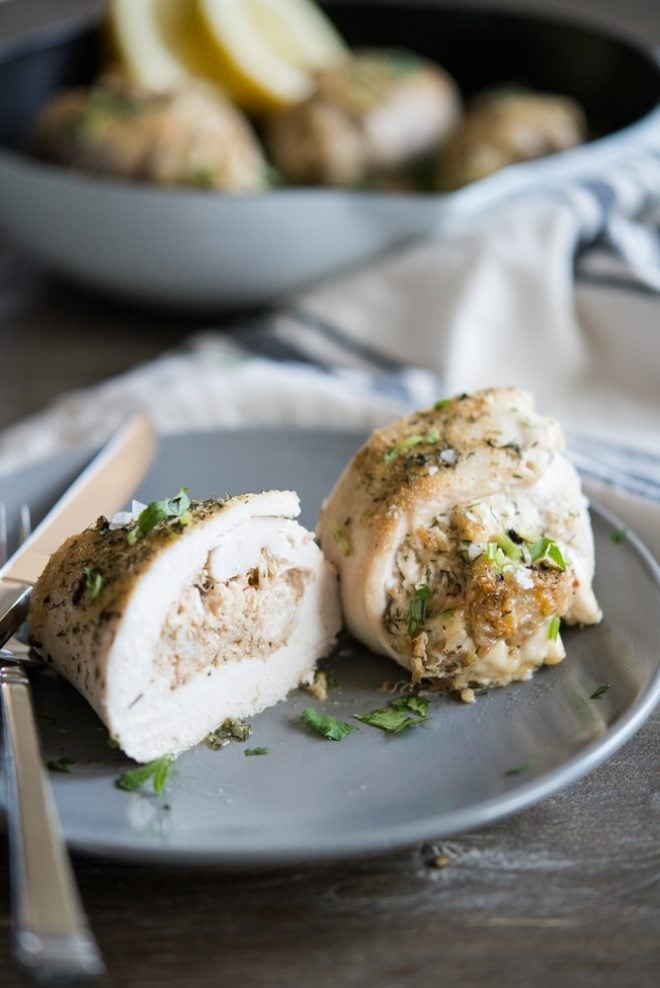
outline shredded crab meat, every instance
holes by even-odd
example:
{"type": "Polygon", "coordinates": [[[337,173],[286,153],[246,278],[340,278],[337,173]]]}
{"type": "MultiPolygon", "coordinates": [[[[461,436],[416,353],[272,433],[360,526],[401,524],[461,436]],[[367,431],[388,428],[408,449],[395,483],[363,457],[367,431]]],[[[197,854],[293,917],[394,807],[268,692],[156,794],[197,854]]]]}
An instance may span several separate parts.
{"type": "Polygon", "coordinates": [[[460,505],[412,531],[401,545],[395,557],[383,620],[395,650],[410,658],[414,678],[434,677],[457,689],[482,682],[508,682],[512,678],[526,678],[540,663],[560,661],[564,654],[560,638],[552,642],[547,635],[551,616],[567,612],[573,595],[574,574],[513,562],[500,569],[487,559],[487,544],[501,533],[520,530],[540,536],[548,523],[558,521],[531,505],[520,506],[499,494],[472,505],[460,505]]]}
{"type": "Polygon", "coordinates": [[[155,660],[159,672],[169,676],[171,690],[180,687],[193,677],[222,664],[239,661],[247,657],[265,659],[276,650],[287,644],[295,622],[297,609],[311,575],[307,570],[280,560],[264,547],[256,565],[245,572],[222,581],[213,580],[208,563],[170,611],[164,624],[155,660]]]}
{"type": "Polygon", "coordinates": [[[434,654],[442,655],[449,667],[453,666],[452,653],[457,663],[470,647],[460,613],[468,577],[468,566],[454,549],[446,531],[435,523],[431,527],[415,531],[403,542],[395,559],[395,572],[388,588],[388,603],[384,620],[398,652],[412,653],[425,671],[434,654]],[[411,607],[416,591],[421,586],[429,587],[430,594],[424,609],[425,617],[419,628],[413,628],[413,634],[409,634],[411,607]]]}

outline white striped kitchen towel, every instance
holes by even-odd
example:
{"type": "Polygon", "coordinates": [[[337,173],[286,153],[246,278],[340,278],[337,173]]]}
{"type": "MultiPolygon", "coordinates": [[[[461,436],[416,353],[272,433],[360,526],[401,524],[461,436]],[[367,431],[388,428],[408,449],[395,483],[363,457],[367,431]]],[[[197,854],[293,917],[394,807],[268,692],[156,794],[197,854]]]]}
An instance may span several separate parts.
{"type": "Polygon", "coordinates": [[[502,206],[469,231],[413,245],[292,299],[274,312],[196,335],[179,351],[90,389],[65,395],[47,409],[0,435],[0,471],[5,472],[68,447],[100,443],[132,407],[147,408],[162,432],[251,425],[321,426],[367,430],[445,395],[497,384],[522,386],[535,394],[540,410],[558,418],[568,430],[573,458],[587,476],[660,503],[660,296],[660,153],[650,148],[638,152],[606,180],[601,175],[502,206]]]}

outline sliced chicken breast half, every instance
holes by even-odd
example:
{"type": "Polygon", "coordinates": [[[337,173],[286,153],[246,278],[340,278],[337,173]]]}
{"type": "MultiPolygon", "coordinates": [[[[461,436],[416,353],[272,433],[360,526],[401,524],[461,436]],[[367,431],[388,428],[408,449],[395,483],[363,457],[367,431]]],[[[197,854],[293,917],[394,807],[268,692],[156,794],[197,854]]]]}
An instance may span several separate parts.
{"type": "Polygon", "coordinates": [[[311,534],[293,520],[300,512],[297,495],[285,490],[221,499],[161,502],[173,512],[157,520],[159,512],[130,517],[117,527],[103,518],[79,535],[72,537],[53,555],[33,594],[29,620],[33,646],[88,699],[124,752],[142,762],[192,746],[228,718],[247,718],[285,697],[289,691],[313,675],[316,660],[328,652],[341,625],[336,572],[323,557],[311,534]]]}
{"type": "Polygon", "coordinates": [[[594,568],[593,540],[587,506],[577,473],[563,453],[564,438],[557,421],[536,414],[531,396],[521,390],[501,388],[458,396],[375,432],[346,468],[322,508],[318,530],[323,551],[339,571],[345,621],[352,634],[376,652],[390,656],[411,672],[414,681],[426,678],[464,692],[476,686],[499,685],[528,678],[538,666],[560,662],[565,654],[559,631],[560,621],[591,625],[601,617],[591,586],[594,568]]]}

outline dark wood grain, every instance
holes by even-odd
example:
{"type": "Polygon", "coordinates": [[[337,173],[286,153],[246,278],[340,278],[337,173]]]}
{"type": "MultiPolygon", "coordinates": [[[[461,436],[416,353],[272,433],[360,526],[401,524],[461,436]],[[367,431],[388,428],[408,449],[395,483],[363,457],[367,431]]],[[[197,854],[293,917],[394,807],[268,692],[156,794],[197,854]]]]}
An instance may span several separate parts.
{"type": "Polygon", "coordinates": [[[0,242],[0,344],[2,356],[0,363],[0,429],[39,409],[66,391],[87,386],[133,367],[136,363],[153,358],[176,344],[188,333],[199,327],[199,322],[179,317],[170,313],[142,312],[97,297],[52,279],[0,242]]]}
{"type": "MultiPolygon", "coordinates": [[[[333,865],[257,872],[137,865],[76,856],[75,867],[84,901],[110,971],[99,984],[130,988],[413,988],[443,986],[467,988],[649,988],[657,986],[660,963],[660,714],[656,713],[638,734],[606,764],[569,789],[512,818],[471,833],[378,858],[353,860],[333,865]]],[[[170,315],[132,312],[52,283],[9,251],[0,263],[0,427],[36,410],[67,389],[87,385],[158,354],[197,326],[170,315]]],[[[578,5],[558,0],[556,8],[578,7],[594,17],[601,13],[617,26],[628,18],[632,33],[644,34],[643,11],[652,14],[649,38],[660,29],[660,9],[643,1],[603,5],[585,0],[578,5]]],[[[11,962],[6,840],[0,837],[0,988],[26,984],[11,962]]],[[[9,26],[50,17],[54,3],[24,1],[2,15],[9,26]]],[[[67,0],[60,8],[81,9],[81,0],[67,0]]]]}
{"type": "MultiPolygon", "coordinates": [[[[660,718],[658,714],[615,757],[581,782],[523,813],[483,829],[384,857],[353,860],[335,865],[255,872],[223,872],[212,869],[133,865],[78,857],[74,859],[83,897],[110,971],[103,984],[141,988],[149,986],[254,986],[258,988],[372,988],[417,988],[422,985],[459,985],[463,988],[542,986],[650,988],[658,983],[660,888],[660,793],[658,789],[660,718]]],[[[10,963],[6,871],[3,864],[0,988],[23,984],[10,963]]]]}

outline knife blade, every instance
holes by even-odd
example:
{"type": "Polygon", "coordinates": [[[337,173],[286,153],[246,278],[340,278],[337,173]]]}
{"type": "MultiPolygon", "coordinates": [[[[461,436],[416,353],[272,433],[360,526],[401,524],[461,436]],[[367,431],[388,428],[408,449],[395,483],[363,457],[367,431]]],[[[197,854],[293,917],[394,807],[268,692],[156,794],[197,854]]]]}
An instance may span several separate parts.
{"type": "Polygon", "coordinates": [[[28,538],[0,569],[0,647],[14,633],[26,617],[32,585],[36,582],[52,554],[66,538],[81,531],[102,515],[111,516],[125,505],[144,475],[153,457],[156,446],[156,436],[152,424],[146,415],[138,414],[131,418],[105,445],[64,493],[28,538]]]}

